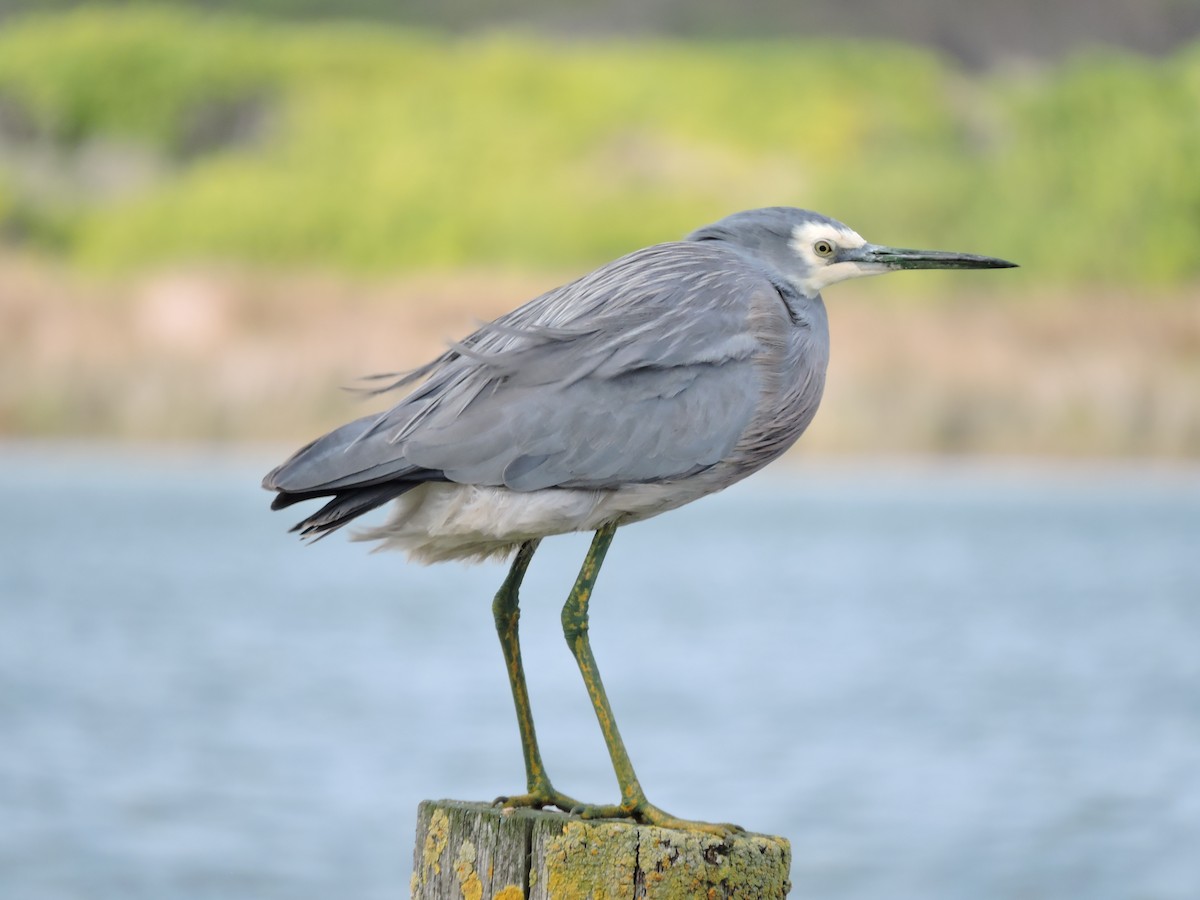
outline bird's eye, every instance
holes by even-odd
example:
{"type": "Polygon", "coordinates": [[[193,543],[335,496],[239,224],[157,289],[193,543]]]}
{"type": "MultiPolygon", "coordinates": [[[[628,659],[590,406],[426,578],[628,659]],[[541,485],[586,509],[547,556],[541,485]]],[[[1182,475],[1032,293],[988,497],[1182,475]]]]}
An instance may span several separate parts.
{"type": "Polygon", "coordinates": [[[813,250],[815,254],[821,257],[829,257],[833,255],[835,251],[835,245],[830,241],[821,239],[815,242],[813,246],[813,250]]]}

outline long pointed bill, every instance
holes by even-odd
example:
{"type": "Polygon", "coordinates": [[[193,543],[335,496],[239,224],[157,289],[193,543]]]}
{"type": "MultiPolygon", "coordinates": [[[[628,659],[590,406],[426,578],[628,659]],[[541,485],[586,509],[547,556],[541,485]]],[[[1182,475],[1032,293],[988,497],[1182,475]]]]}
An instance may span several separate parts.
{"type": "Polygon", "coordinates": [[[1002,259],[971,254],[941,251],[894,248],[867,243],[858,248],[841,250],[837,261],[848,261],[881,266],[891,269],[972,269],[1017,267],[1015,263],[1002,259]]]}

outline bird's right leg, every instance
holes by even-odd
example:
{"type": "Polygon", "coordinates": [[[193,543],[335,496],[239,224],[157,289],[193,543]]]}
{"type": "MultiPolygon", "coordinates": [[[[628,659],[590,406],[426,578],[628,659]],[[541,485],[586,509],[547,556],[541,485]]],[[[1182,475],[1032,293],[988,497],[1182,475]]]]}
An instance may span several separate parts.
{"type": "Polygon", "coordinates": [[[509,807],[524,807],[541,808],[550,804],[568,812],[579,804],[574,799],[555,790],[545,772],[538,746],[520,651],[518,627],[519,619],[519,589],[530,561],[539,542],[535,539],[521,543],[508,575],[493,601],[493,613],[510,682],[519,727],[527,780],[527,793],[523,795],[499,797],[494,804],[509,807]]]}

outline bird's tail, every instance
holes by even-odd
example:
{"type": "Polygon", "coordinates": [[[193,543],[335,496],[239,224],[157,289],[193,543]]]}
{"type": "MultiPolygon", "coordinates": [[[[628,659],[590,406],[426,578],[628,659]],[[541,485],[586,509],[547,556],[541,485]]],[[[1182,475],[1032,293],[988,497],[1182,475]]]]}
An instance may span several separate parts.
{"type": "Polygon", "coordinates": [[[291,531],[316,539],[340,528],[354,519],[394,499],[426,481],[445,481],[443,473],[411,465],[383,433],[375,429],[377,416],[368,416],[343,426],[303,447],[285,462],[268,473],[263,481],[263,488],[276,492],[270,507],[277,510],[312,499],[330,498],[320,509],[295,525],[291,531]]]}
{"type": "MultiPolygon", "coordinates": [[[[383,505],[418,485],[421,481],[404,481],[344,489],[337,492],[319,510],[297,523],[289,530],[316,540],[340,528],[359,516],[383,505]]],[[[280,491],[272,501],[271,508],[277,510],[305,500],[331,496],[331,492],[294,492],[280,491]]]]}

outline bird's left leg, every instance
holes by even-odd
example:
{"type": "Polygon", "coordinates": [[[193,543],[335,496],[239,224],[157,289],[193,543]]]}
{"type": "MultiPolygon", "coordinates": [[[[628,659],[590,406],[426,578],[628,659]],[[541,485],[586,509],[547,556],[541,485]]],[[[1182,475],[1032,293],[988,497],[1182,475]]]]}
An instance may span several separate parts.
{"type": "Polygon", "coordinates": [[[494,801],[497,806],[541,808],[550,804],[566,811],[578,805],[577,801],[555,790],[545,772],[538,745],[520,651],[518,627],[519,619],[519,589],[530,561],[538,545],[538,539],[521,543],[508,575],[493,601],[493,614],[510,682],[519,727],[527,780],[527,794],[501,797],[494,801]]]}
{"type": "Polygon", "coordinates": [[[602,526],[596,533],[573,589],[562,611],[564,635],[578,665],[598,719],[620,787],[621,803],[610,806],[577,806],[570,810],[585,818],[632,818],[636,821],[661,827],[702,831],[722,836],[742,830],[738,826],[679,819],[650,804],[641,787],[617,727],[612,709],[601,681],[588,636],[590,596],[602,563],[616,530],[616,524],[602,526]]]}

